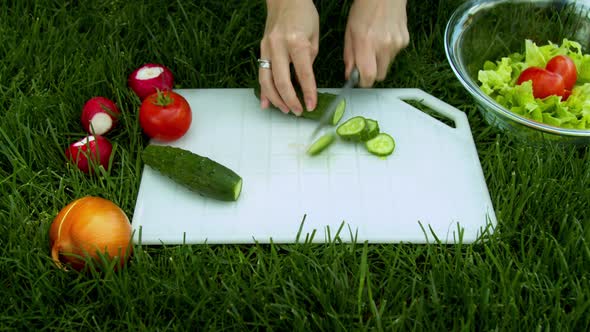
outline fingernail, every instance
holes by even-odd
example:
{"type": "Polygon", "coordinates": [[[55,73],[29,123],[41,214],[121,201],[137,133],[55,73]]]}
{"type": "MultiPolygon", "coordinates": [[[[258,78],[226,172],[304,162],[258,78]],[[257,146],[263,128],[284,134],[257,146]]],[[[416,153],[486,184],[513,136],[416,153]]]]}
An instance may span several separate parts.
{"type": "Polygon", "coordinates": [[[314,106],[312,100],[308,98],[307,98],[305,102],[306,102],[306,105],[307,111],[312,111],[314,110],[314,106]]]}
{"type": "Polygon", "coordinates": [[[268,106],[268,100],[261,100],[260,105],[261,109],[263,110],[267,108],[268,108],[269,104],[268,106]]]}
{"type": "Polygon", "coordinates": [[[290,112],[289,111],[286,107],[282,106],[281,105],[280,109],[282,112],[286,114],[290,112]]]}

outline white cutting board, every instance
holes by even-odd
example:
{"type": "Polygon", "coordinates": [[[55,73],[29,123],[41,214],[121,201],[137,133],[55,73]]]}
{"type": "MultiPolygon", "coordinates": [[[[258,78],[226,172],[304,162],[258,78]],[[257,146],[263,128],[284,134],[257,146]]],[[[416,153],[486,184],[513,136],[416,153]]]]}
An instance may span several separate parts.
{"type": "MultiPolygon", "coordinates": [[[[164,177],[148,166],[144,168],[132,221],[135,243],[149,244],[292,243],[299,241],[322,242],[333,240],[340,228],[339,239],[345,242],[397,243],[402,242],[423,243],[436,241],[434,236],[444,243],[453,243],[461,238],[464,243],[474,242],[486,228],[489,233],[497,223],[466,115],[457,109],[418,89],[353,89],[347,98],[347,108],[341,123],[352,116],[360,115],[378,120],[381,130],[390,134],[396,141],[396,148],[393,154],[384,159],[369,154],[362,144],[337,141],[315,158],[306,155],[304,144],[317,123],[312,120],[294,117],[275,110],[261,110],[252,89],[185,89],[177,91],[187,99],[193,111],[193,121],[186,135],[170,144],[210,158],[234,170],[243,178],[242,194],[236,202],[216,201],[192,192],[164,177]],[[455,122],[454,129],[401,100],[415,100],[455,122]]],[[[320,89],[329,92],[338,92],[333,89],[320,89]]]]}

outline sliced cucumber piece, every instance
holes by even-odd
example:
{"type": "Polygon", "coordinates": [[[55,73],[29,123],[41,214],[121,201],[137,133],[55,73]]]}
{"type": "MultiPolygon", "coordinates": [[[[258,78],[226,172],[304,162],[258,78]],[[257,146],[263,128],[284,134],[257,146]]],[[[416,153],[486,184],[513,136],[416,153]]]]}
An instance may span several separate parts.
{"type": "Polygon", "coordinates": [[[319,138],[314,142],[311,144],[307,151],[308,155],[314,156],[320,153],[321,152],[334,142],[335,138],[335,137],[334,133],[327,133],[319,138]]]}
{"type": "Polygon", "coordinates": [[[361,136],[366,127],[366,123],[365,119],[361,116],[357,116],[347,120],[343,123],[337,128],[336,133],[341,137],[346,140],[357,141],[361,141],[361,136]]]}
{"type": "Polygon", "coordinates": [[[366,124],[366,125],[365,129],[361,135],[361,140],[363,141],[367,141],[375,137],[380,133],[380,129],[377,121],[373,119],[365,118],[366,124]]]}
{"type": "Polygon", "coordinates": [[[334,113],[332,120],[332,125],[337,125],[343,116],[346,106],[346,100],[344,99],[342,99],[338,105],[334,113]]]}
{"type": "Polygon", "coordinates": [[[386,156],[392,154],[395,148],[395,141],[389,134],[383,133],[379,133],[378,135],[371,139],[365,142],[366,149],[371,153],[378,156],[386,156]]]}

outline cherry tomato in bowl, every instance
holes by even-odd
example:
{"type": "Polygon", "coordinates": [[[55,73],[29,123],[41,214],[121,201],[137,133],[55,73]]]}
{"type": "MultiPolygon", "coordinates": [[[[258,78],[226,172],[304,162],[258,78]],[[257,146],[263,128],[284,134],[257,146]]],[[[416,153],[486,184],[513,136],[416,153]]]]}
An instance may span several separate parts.
{"type": "Polygon", "coordinates": [[[545,69],[551,72],[558,74],[563,77],[565,88],[571,90],[575,84],[577,80],[577,73],[576,66],[573,60],[569,57],[565,55],[557,55],[549,60],[546,65],[545,69]]]}
{"type": "Polygon", "coordinates": [[[530,67],[522,71],[516,83],[519,85],[527,81],[532,81],[533,92],[534,98],[545,98],[553,95],[564,96],[565,92],[565,85],[562,76],[542,68],[536,67],[530,67]]]}
{"type": "Polygon", "coordinates": [[[139,112],[139,119],[140,125],[143,130],[150,138],[154,138],[163,141],[173,141],[182,137],[189,130],[192,120],[192,112],[190,106],[184,97],[173,91],[167,90],[165,91],[159,91],[146,97],[142,103],[139,112]]]}

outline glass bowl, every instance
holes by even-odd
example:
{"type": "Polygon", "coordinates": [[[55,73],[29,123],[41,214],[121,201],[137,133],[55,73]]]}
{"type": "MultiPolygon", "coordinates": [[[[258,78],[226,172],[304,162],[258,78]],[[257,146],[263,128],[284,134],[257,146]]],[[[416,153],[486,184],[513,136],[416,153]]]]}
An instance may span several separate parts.
{"type": "Polygon", "coordinates": [[[590,130],[560,128],[532,120],[519,115],[503,107],[479,88],[478,71],[482,69],[485,61],[495,61],[514,52],[524,53],[525,39],[530,39],[538,45],[545,45],[550,41],[559,45],[564,38],[580,43],[584,54],[590,53],[590,1],[521,1],[493,0],[491,1],[468,1],[459,6],[451,16],[445,30],[445,52],[451,67],[460,82],[472,96],[487,122],[519,138],[534,142],[550,140],[562,143],[590,144],[590,130]]]}

